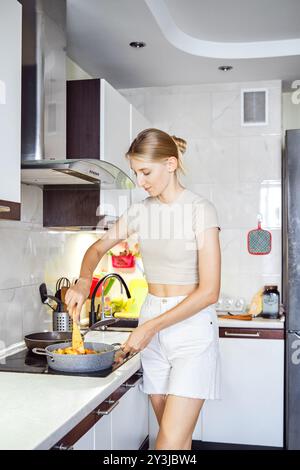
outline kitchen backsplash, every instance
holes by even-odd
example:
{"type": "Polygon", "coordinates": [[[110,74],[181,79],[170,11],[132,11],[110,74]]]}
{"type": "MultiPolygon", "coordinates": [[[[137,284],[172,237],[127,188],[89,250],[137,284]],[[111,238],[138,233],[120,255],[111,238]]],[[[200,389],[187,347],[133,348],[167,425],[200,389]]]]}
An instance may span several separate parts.
{"type": "Polygon", "coordinates": [[[220,235],[222,251],[222,294],[236,298],[245,297],[247,304],[259,288],[266,284],[276,284],[281,288],[281,125],[281,81],[259,82],[160,87],[119,90],[133,105],[149,119],[153,126],[187,140],[188,146],[183,160],[188,174],[181,181],[185,186],[211,200],[216,205],[222,230],[220,235]],[[267,88],[269,92],[269,124],[264,126],[241,127],[241,92],[243,88],[267,88]],[[247,250],[247,232],[256,227],[258,212],[263,214],[262,226],[272,232],[273,247],[270,255],[260,256],[250,255],[247,250]]]}

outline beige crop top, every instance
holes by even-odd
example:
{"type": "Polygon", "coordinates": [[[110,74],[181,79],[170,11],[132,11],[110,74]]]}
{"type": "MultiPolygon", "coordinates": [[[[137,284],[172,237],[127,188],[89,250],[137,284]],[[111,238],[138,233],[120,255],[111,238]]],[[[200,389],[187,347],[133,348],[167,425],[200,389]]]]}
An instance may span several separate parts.
{"type": "Polygon", "coordinates": [[[152,283],[180,285],[199,283],[198,268],[198,247],[205,229],[213,227],[219,227],[216,210],[212,203],[188,189],[184,189],[173,203],[165,204],[155,197],[149,197],[138,203],[132,204],[128,210],[121,217],[127,226],[128,237],[134,233],[138,234],[138,239],[147,282],[152,283]]]}

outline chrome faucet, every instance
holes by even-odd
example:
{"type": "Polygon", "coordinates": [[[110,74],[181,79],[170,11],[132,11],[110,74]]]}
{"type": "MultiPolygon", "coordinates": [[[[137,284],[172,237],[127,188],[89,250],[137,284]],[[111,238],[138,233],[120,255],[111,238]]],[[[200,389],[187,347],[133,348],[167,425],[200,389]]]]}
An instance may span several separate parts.
{"type": "MultiPolygon", "coordinates": [[[[95,298],[100,285],[104,283],[107,279],[112,278],[116,278],[120,282],[121,292],[122,294],[123,290],[123,285],[126,292],[127,298],[131,298],[130,292],[124,280],[119,274],[115,273],[109,273],[98,281],[97,285],[95,287],[91,297],[91,310],[89,316],[89,326],[91,326],[97,321],[95,307],[95,298]]],[[[105,316],[104,295],[104,286],[102,290],[101,303],[101,321],[114,318],[112,314],[108,317],[105,316]]]]}

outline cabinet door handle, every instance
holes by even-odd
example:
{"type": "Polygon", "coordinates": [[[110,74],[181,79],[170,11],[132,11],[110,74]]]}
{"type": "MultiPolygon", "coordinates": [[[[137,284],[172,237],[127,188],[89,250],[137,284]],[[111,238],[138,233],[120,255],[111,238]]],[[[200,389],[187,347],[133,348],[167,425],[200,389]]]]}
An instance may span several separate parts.
{"type": "Polygon", "coordinates": [[[110,408],[109,408],[105,411],[103,411],[99,409],[96,411],[96,415],[99,416],[107,415],[111,413],[114,408],[119,404],[119,401],[108,400],[103,403],[107,403],[111,404],[110,408]]]}
{"type": "Polygon", "coordinates": [[[233,333],[225,331],[225,336],[230,337],[260,337],[260,332],[250,333],[233,333]]]}
{"type": "Polygon", "coordinates": [[[126,382],[122,384],[123,387],[128,388],[133,388],[140,382],[141,376],[139,375],[137,379],[134,383],[128,383],[126,382]]]}
{"type": "Polygon", "coordinates": [[[52,448],[55,450],[74,450],[73,446],[64,445],[62,442],[61,444],[57,445],[56,445],[52,448]]]}
{"type": "Polygon", "coordinates": [[[8,206],[4,206],[0,205],[0,212],[7,213],[11,211],[11,208],[8,206]]]}

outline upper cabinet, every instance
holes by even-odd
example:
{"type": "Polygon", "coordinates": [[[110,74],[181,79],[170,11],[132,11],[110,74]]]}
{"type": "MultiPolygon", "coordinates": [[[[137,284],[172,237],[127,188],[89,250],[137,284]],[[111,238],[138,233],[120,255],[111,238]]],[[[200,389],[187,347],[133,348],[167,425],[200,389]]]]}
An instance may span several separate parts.
{"type": "Polygon", "coordinates": [[[128,101],[106,81],[102,78],[101,83],[101,90],[100,107],[101,111],[100,128],[100,159],[116,165],[126,173],[129,174],[129,165],[125,157],[125,155],[128,150],[130,143],[130,105],[128,101]]]}
{"type": "Polygon", "coordinates": [[[0,29],[0,219],[5,219],[20,220],[20,165],[21,143],[21,38],[22,8],[20,4],[17,0],[1,0],[0,29]]]}
{"type": "MultiPolygon", "coordinates": [[[[130,140],[133,141],[138,134],[140,132],[145,129],[152,127],[150,123],[144,115],[131,105],[131,136],[130,140]]],[[[131,191],[131,203],[135,203],[140,201],[144,199],[149,196],[147,192],[141,188],[137,187],[131,191]]],[[[134,179],[132,170],[129,175],[134,179]]]]}

